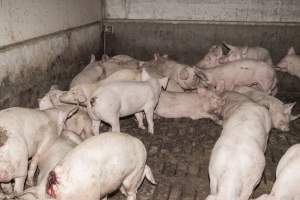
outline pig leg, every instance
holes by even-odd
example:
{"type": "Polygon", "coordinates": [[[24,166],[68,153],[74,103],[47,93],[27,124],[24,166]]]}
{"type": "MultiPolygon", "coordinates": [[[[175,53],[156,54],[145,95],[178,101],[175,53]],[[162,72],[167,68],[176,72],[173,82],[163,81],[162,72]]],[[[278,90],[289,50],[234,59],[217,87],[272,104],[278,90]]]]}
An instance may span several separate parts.
{"type": "Polygon", "coordinates": [[[136,117],[138,123],[138,127],[144,130],[145,128],[144,124],[143,123],[143,113],[141,112],[137,113],[135,113],[135,117],[136,117]]]}
{"type": "Polygon", "coordinates": [[[92,130],[94,135],[98,135],[99,133],[99,129],[101,124],[101,120],[92,120],[92,130]]]}
{"type": "Polygon", "coordinates": [[[144,112],[145,112],[146,117],[148,125],[148,131],[150,134],[154,134],[154,125],[153,118],[154,106],[150,106],[149,108],[145,108],[144,112]]]}
{"type": "Polygon", "coordinates": [[[112,128],[112,132],[120,132],[120,125],[119,118],[117,117],[110,122],[107,122],[111,124],[112,128]]]}
{"type": "Polygon", "coordinates": [[[140,186],[144,178],[144,170],[141,170],[137,169],[127,177],[123,182],[121,192],[127,196],[127,200],[136,200],[136,195],[138,187],[140,186]]]}

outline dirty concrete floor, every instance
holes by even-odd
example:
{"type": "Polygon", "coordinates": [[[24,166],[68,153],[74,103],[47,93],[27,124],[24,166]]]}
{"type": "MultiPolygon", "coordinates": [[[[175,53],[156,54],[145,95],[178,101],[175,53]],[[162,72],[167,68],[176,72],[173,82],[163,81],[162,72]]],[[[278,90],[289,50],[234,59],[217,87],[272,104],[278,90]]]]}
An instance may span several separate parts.
{"type": "MultiPolygon", "coordinates": [[[[208,195],[209,191],[208,166],[211,151],[221,132],[222,128],[211,121],[207,119],[196,120],[186,119],[155,119],[155,134],[151,135],[145,131],[138,128],[134,118],[121,119],[121,130],[139,138],[144,142],[148,152],[148,164],[151,168],[158,183],[155,187],[145,180],[139,190],[137,196],[138,200],[202,200],[208,195]]],[[[280,158],[291,145],[300,142],[300,119],[291,123],[291,132],[283,132],[273,129],[271,132],[268,147],[266,151],[266,159],[267,163],[263,177],[261,182],[255,191],[252,197],[256,197],[262,193],[270,191],[275,179],[275,173],[277,164],[280,158]]],[[[286,102],[291,102],[300,99],[298,95],[290,94],[285,94],[278,97],[286,102]]],[[[117,200],[126,198],[120,192],[116,191],[109,199],[117,200]]],[[[300,113],[300,106],[296,106],[294,113],[300,113]]],[[[101,131],[105,131],[110,128],[105,125],[101,131]]]]}

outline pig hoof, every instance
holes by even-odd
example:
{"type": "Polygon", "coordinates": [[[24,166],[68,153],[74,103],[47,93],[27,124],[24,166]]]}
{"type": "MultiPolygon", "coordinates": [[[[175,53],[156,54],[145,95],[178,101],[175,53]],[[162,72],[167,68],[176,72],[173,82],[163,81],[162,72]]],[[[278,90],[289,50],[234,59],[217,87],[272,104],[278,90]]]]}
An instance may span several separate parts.
{"type": "Polygon", "coordinates": [[[144,126],[140,126],[138,127],[144,130],[147,128],[144,126]]]}

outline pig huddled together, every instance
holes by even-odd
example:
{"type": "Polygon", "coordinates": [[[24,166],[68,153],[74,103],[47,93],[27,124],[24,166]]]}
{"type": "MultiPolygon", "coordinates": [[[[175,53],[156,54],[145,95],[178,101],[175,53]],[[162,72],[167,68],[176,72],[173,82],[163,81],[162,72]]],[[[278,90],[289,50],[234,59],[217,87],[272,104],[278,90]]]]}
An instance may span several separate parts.
{"type": "MultiPolygon", "coordinates": [[[[126,55],[118,55],[110,58],[104,54],[98,62],[93,54],[90,62],[71,82],[69,91],[59,90],[57,86],[52,86],[47,94],[39,100],[39,109],[23,108],[10,108],[0,111],[0,180],[4,198],[15,196],[19,199],[50,199],[73,200],[92,199],[90,200],[107,199],[107,195],[118,189],[130,200],[135,200],[137,190],[145,177],[152,183],[157,184],[150,168],[146,163],[147,157],[146,148],[140,140],[128,134],[121,132],[120,117],[135,115],[139,128],[145,129],[144,120],[145,115],[150,135],[155,133],[153,115],[166,118],[177,118],[186,117],[195,120],[207,117],[224,128],[212,151],[209,165],[210,193],[208,200],[220,199],[241,200],[249,199],[255,186],[259,183],[265,166],[265,151],[271,127],[284,131],[289,131],[289,122],[300,117],[290,114],[295,103],[285,104],[274,96],[277,92],[277,83],[276,70],[286,71],[297,76],[295,64],[299,61],[294,49],[290,49],[287,56],[275,68],[268,51],[261,47],[236,47],[223,42],[229,51],[225,56],[220,45],[215,45],[210,48],[208,54],[194,66],[179,63],[165,55],[154,54],[154,58],[149,61],[141,61],[126,55]],[[24,190],[25,179],[30,186],[34,185],[33,177],[38,167],[40,172],[37,178],[37,185],[24,190]],[[111,126],[112,132],[100,133],[102,121],[111,126]]],[[[296,160],[288,166],[289,160],[284,157],[278,167],[277,180],[270,195],[265,195],[259,198],[270,198],[277,195],[288,179],[299,184],[299,179],[287,175],[289,170],[294,170],[300,163],[295,157],[300,153],[296,147],[288,151],[286,157],[296,160]]],[[[292,193],[299,196],[297,189],[291,188],[292,193]]]]}

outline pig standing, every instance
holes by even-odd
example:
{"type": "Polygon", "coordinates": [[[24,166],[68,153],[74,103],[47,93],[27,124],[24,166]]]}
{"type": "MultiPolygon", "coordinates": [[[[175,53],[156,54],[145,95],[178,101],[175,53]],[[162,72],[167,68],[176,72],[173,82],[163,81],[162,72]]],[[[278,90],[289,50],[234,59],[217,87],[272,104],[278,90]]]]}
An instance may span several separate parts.
{"type": "Polygon", "coordinates": [[[290,47],[290,48],[288,51],[286,56],[279,62],[277,66],[280,67],[277,69],[284,72],[288,72],[288,73],[297,77],[300,78],[300,56],[298,55],[296,55],[296,53],[293,47],[290,47]]]}
{"type": "Polygon", "coordinates": [[[24,200],[34,200],[39,199],[41,200],[50,199],[46,192],[46,187],[48,175],[51,170],[58,164],[58,162],[62,160],[68,152],[69,152],[76,146],[82,142],[81,138],[76,134],[71,131],[63,131],[62,133],[48,150],[43,154],[39,160],[38,164],[39,172],[37,182],[37,186],[31,187],[27,189],[22,193],[17,195],[17,199],[24,200]]]}
{"type": "Polygon", "coordinates": [[[268,64],[263,62],[248,59],[240,60],[218,66],[213,68],[207,69],[203,69],[197,68],[197,73],[201,78],[203,84],[215,86],[221,81],[225,81],[225,90],[233,90],[235,86],[247,86],[255,84],[259,85],[263,91],[269,94],[275,95],[277,89],[276,85],[277,81],[276,74],[273,68],[268,64]]]}
{"type": "Polygon", "coordinates": [[[101,61],[96,62],[95,57],[93,54],[91,57],[90,63],[78,74],[73,78],[70,84],[70,88],[74,87],[76,85],[92,83],[102,79],[105,77],[105,70],[102,65],[103,62],[101,61]]]}
{"type": "Polygon", "coordinates": [[[271,193],[268,195],[265,194],[256,199],[258,200],[296,200],[300,199],[300,192],[299,188],[300,182],[300,175],[299,171],[300,165],[300,144],[296,144],[289,148],[287,151],[280,160],[277,167],[276,174],[276,180],[273,186],[271,193]]]}
{"type": "Polygon", "coordinates": [[[217,66],[221,64],[220,61],[220,60],[223,56],[222,46],[213,45],[209,50],[207,54],[205,55],[203,59],[198,62],[195,66],[201,68],[207,69],[208,68],[212,68],[217,66]]]}
{"type": "Polygon", "coordinates": [[[209,118],[218,123],[219,121],[220,108],[222,108],[225,102],[223,98],[220,96],[224,88],[219,88],[215,91],[209,90],[205,88],[198,88],[197,92],[162,92],[157,106],[155,112],[158,116],[169,118],[173,118],[188,117],[194,120],[204,118],[209,118]]]}
{"type": "Polygon", "coordinates": [[[292,109],[296,103],[297,102],[285,104],[278,99],[263,92],[257,90],[250,87],[244,86],[240,86],[233,89],[236,91],[246,95],[259,104],[268,107],[271,115],[272,122],[272,126],[282,131],[289,131],[289,122],[298,118],[300,115],[294,116],[291,113],[292,109]]]}
{"type": "Polygon", "coordinates": [[[92,94],[87,103],[87,109],[90,116],[93,120],[93,127],[95,131],[99,130],[101,120],[108,123],[112,126],[112,131],[116,132],[120,132],[119,117],[122,117],[130,115],[135,114],[140,128],[144,129],[143,120],[143,115],[140,111],[144,111],[145,113],[148,125],[148,130],[152,135],[154,132],[153,113],[158,101],[161,91],[161,87],[165,88],[168,81],[167,77],[159,80],[151,78],[147,72],[144,69],[142,72],[142,81],[120,81],[106,84],[100,87],[92,94]]]}
{"type": "Polygon", "coordinates": [[[53,143],[60,134],[62,130],[65,119],[72,115],[79,108],[73,108],[70,110],[64,110],[50,109],[41,111],[41,110],[25,108],[14,107],[0,111],[0,134],[1,138],[0,155],[0,183],[9,182],[14,179],[15,180],[14,191],[15,193],[19,193],[23,191],[25,179],[26,179],[28,166],[28,159],[32,157],[27,179],[28,183],[32,185],[33,181],[33,177],[36,170],[37,164],[40,158],[43,154],[53,143]]]}
{"type": "Polygon", "coordinates": [[[212,151],[209,166],[210,188],[210,195],[205,199],[210,200],[218,200],[222,199],[231,200],[248,200],[253,190],[260,180],[265,166],[265,159],[264,152],[266,148],[269,132],[271,128],[271,119],[268,110],[264,107],[250,101],[235,105],[231,105],[234,109],[229,118],[224,123],[222,132],[212,151]]]}
{"type": "Polygon", "coordinates": [[[230,50],[227,55],[222,57],[219,61],[221,62],[219,63],[226,63],[238,60],[245,59],[253,59],[258,61],[262,61],[267,63],[272,66],[273,64],[269,51],[266,49],[258,46],[256,47],[249,47],[247,46],[241,47],[230,45],[224,42],[223,45],[229,49],[230,50]]]}
{"type": "Polygon", "coordinates": [[[78,104],[77,103],[85,105],[87,100],[96,89],[105,84],[117,81],[122,81],[129,80],[140,81],[141,79],[141,70],[133,69],[122,69],[120,70],[115,72],[103,80],[94,83],[77,85],[72,88],[68,91],[64,92],[58,99],[62,102],[67,103],[78,104]]]}
{"type": "Polygon", "coordinates": [[[151,183],[156,184],[151,171],[150,167],[146,165],[146,159],[147,155],[145,147],[139,139],[124,133],[118,133],[108,132],[88,139],[73,149],[49,174],[47,186],[47,193],[53,198],[60,200],[84,200],[82,199],[92,200],[107,199],[107,195],[119,188],[124,195],[127,196],[127,200],[135,200],[138,187],[140,186],[145,176],[151,183]]]}
{"type": "MultiPolygon", "coordinates": [[[[168,58],[167,55],[161,56],[157,54],[154,55],[154,60],[145,63],[141,66],[144,66],[152,77],[158,76],[162,77],[164,77],[162,76],[169,77],[170,84],[171,82],[174,88],[174,85],[179,85],[181,88],[186,89],[196,89],[199,83],[199,78],[195,73],[195,69],[191,67],[174,61],[168,58]]],[[[167,87],[167,91],[177,91],[177,89],[168,90],[168,88],[167,87]]]]}

